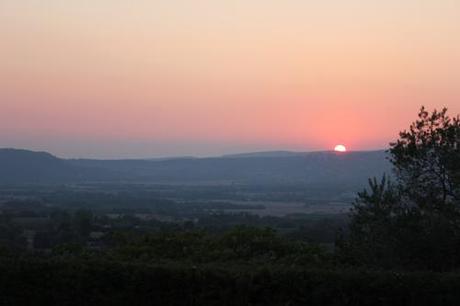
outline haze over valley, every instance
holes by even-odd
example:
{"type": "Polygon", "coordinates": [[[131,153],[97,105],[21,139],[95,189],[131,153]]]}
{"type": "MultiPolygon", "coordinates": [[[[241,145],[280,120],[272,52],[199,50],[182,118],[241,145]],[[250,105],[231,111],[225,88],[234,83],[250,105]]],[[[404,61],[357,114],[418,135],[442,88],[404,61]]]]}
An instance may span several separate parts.
{"type": "MultiPolygon", "coordinates": [[[[37,185],[55,186],[81,192],[100,188],[104,190],[111,187],[113,192],[130,189],[148,191],[155,195],[151,200],[152,204],[158,198],[174,199],[180,201],[225,201],[237,204],[251,203],[262,207],[267,206],[272,208],[264,210],[245,210],[250,213],[285,215],[296,213],[343,213],[347,211],[355,195],[366,183],[368,178],[391,172],[385,151],[355,152],[339,153],[330,151],[305,153],[283,151],[250,153],[210,158],[194,158],[190,157],[165,159],[114,160],[62,159],[45,152],[9,149],[0,149],[0,182],[8,186],[37,185]]],[[[135,202],[131,208],[136,208],[135,202]]]]}

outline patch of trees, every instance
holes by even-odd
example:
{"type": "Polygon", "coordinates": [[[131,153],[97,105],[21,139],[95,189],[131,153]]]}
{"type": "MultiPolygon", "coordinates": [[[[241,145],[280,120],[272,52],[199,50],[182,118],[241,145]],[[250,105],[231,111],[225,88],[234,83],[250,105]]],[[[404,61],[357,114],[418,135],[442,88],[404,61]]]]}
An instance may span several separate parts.
{"type": "Polygon", "coordinates": [[[450,270],[460,267],[460,193],[460,117],[450,118],[447,114],[447,110],[428,112],[422,108],[416,121],[407,130],[400,133],[400,138],[392,144],[389,151],[394,169],[395,181],[391,182],[390,177],[384,176],[381,180],[373,179],[369,182],[369,189],[360,193],[353,210],[348,236],[339,241],[339,254],[345,262],[385,268],[411,269],[450,270]]]}
{"type": "Polygon", "coordinates": [[[304,267],[309,266],[325,265],[332,263],[332,256],[316,246],[299,241],[285,239],[270,228],[258,228],[243,226],[238,226],[219,234],[215,234],[198,230],[169,230],[143,234],[128,232],[115,233],[112,238],[114,246],[107,251],[106,255],[113,260],[128,262],[142,262],[149,263],[174,261],[176,262],[202,264],[214,263],[229,264],[258,265],[270,263],[291,266],[296,265],[304,267]]]}
{"type": "Polygon", "coordinates": [[[226,265],[147,264],[109,261],[97,259],[47,259],[28,258],[15,260],[0,260],[0,305],[111,305],[194,305],[198,306],[219,305],[235,306],[244,305],[280,305],[373,305],[392,306],[457,305],[460,298],[460,275],[456,273],[436,273],[422,272],[402,273],[366,271],[357,269],[349,270],[302,269],[268,265],[245,267],[226,265]]]}

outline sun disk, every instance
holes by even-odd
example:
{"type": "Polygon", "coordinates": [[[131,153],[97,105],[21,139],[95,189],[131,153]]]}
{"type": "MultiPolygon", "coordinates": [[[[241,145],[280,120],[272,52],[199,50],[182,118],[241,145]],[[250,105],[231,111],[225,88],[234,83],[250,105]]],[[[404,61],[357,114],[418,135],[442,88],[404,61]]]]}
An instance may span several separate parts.
{"type": "Polygon", "coordinates": [[[343,145],[336,145],[334,149],[334,151],[339,152],[346,152],[347,150],[345,146],[343,145]]]}

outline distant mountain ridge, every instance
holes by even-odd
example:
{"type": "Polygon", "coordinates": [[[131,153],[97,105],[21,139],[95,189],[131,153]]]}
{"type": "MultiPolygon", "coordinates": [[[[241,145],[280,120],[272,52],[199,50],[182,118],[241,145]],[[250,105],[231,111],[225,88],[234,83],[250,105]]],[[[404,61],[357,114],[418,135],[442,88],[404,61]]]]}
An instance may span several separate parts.
{"type": "Polygon", "coordinates": [[[23,183],[38,183],[65,180],[77,177],[77,169],[65,161],[54,156],[46,152],[38,152],[16,149],[0,149],[0,182],[23,183]]]}
{"type": "Polygon", "coordinates": [[[361,151],[344,153],[328,152],[294,152],[284,151],[262,152],[239,154],[210,158],[169,158],[148,160],[144,159],[122,160],[62,159],[45,152],[37,152],[13,149],[0,149],[0,183],[52,183],[102,181],[144,182],[153,183],[190,183],[229,182],[247,184],[303,184],[307,185],[342,184],[353,186],[361,185],[366,183],[367,178],[380,175],[391,170],[385,151],[361,151]]]}
{"type": "Polygon", "coordinates": [[[263,151],[259,152],[242,153],[234,154],[229,154],[221,156],[223,158],[244,158],[263,157],[289,157],[303,155],[308,154],[307,152],[303,152],[283,151],[263,151]]]}

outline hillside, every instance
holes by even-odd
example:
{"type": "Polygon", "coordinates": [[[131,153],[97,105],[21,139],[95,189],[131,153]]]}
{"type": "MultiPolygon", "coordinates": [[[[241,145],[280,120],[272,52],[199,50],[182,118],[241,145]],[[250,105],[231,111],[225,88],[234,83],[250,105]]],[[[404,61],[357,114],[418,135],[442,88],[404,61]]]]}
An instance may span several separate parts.
{"type": "Polygon", "coordinates": [[[111,180],[116,176],[110,170],[102,169],[95,167],[87,167],[84,165],[74,165],[67,160],[61,159],[46,152],[37,152],[19,149],[0,149],[0,183],[5,184],[45,184],[66,183],[99,180],[111,180]]]}
{"type": "Polygon", "coordinates": [[[225,182],[259,185],[270,184],[303,184],[311,186],[340,185],[352,187],[364,185],[368,177],[379,176],[385,172],[389,172],[390,166],[383,151],[365,152],[353,152],[342,154],[331,152],[293,153],[253,153],[213,158],[184,158],[160,160],[99,160],[81,159],[67,160],[58,158],[48,153],[9,149],[0,149],[0,183],[42,183],[96,181],[116,181],[166,183],[202,183],[225,182]]]}
{"type": "Polygon", "coordinates": [[[213,158],[186,158],[165,160],[161,161],[141,160],[74,160],[70,161],[74,166],[96,167],[119,173],[126,179],[163,183],[189,183],[229,182],[251,184],[306,184],[310,185],[339,184],[346,186],[360,186],[366,183],[368,177],[379,176],[385,172],[390,172],[390,166],[384,151],[374,151],[372,152],[353,152],[342,154],[331,152],[297,153],[276,155],[266,154],[249,154],[228,156],[213,158]]]}
{"type": "Polygon", "coordinates": [[[25,150],[9,149],[0,149],[0,182],[5,183],[34,183],[57,182],[64,180],[70,180],[78,178],[78,172],[76,168],[65,161],[45,152],[34,152],[25,150]]]}

